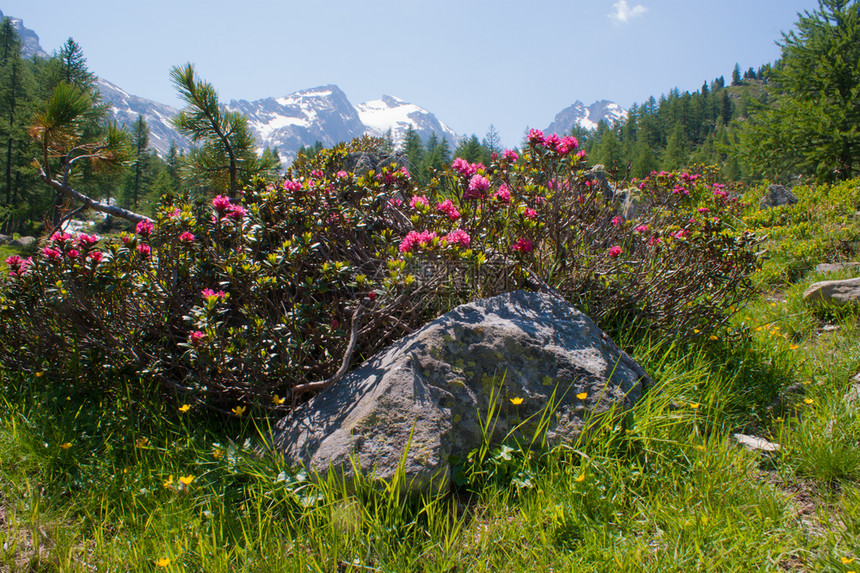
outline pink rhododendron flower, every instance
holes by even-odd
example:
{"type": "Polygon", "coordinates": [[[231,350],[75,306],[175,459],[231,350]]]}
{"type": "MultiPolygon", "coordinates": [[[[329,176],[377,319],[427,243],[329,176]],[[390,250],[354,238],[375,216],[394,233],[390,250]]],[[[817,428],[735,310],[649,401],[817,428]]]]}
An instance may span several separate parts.
{"type": "Polygon", "coordinates": [[[561,138],[561,139],[555,150],[562,156],[566,155],[577,148],[579,144],[577,138],[570,136],[566,136],[561,138]]]}
{"type": "Polygon", "coordinates": [[[226,215],[230,220],[238,221],[242,219],[247,213],[244,207],[237,205],[230,205],[226,215]]]}
{"type": "Polygon", "coordinates": [[[153,222],[147,219],[142,221],[137,224],[136,229],[136,233],[142,236],[146,237],[150,236],[154,228],[153,222]]]}
{"type": "Polygon", "coordinates": [[[179,240],[184,243],[190,243],[194,241],[195,237],[191,232],[186,231],[179,235],[179,240]]]}
{"type": "Polygon", "coordinates": [[[533,243],[529,239],[521,238],[511,247],[512,251],[521,253],[525,254],[529,253],[533,251],[534,247],[533,243]]]}
{"type": "Polygon", "coordinates": [[[62,257],[62,253],[58,250],[49,247],[45,247],[42,249],[42,253],[50,262],[55,262],[59,261],[62,257]]]}
{"type": "Polygon", "coordinates": [[[218,213],[223,213],[228,210],[231,206],[231,202],[230,198],[222,195],[217,195],[212,201],[212,205],[218,213]]]}
{"type": "Polygon", "coordinates": [[[546,148],[552,150],[557,150],[558,146],[560,145],[561,141],[560,137],[554,132],[552,135],[546,136],[543,143],[546,148]]]}
{"type": "Polygon", "coordinates": [[[639,233],[644,233],[648,231],[649,229],[650,228],[646,225],[638,225],[634,230],[639,233]]]}
{"type": "Polygon", "coordinates": [[[689,232],[684,229],[679,229],[679,230],[673,233],[671,233],[671,236],[677,239],[683,239],[690,234],[689,233],[689,232]]]}
{"type": "Polygon", "coordinates": [[[202,331],[195,331],[190,334],[190,338],[191,342],[194,346],[198,346],[205,340],[206,336],[202,331]]]}
{"type": "Polygon", "coordinates": [[[506,184],[502,184],[499,189],[495,194],[495,198],[501,202],[506,204],[510,203],[511,197],[510,189],[506,184]]]}
{"type": "Polygon", "coordinates": [[[80,246],[85,249],[93,246],[99,241],[99,237],[92,235],[85,234],[81,234],[77,237],[77,241],[80,246]]]}
{"type": "Polygon", "coordinates": [[[96,263],[102,262],[103,258],[103,253],[100,251],[93,251],[89,253],[88,252],[87,258],[96,263]]]}
{"type": "Polygon", "coordinates": [[[302,183],[298,181],[289,180],[285,180],[283,184],[284,191],[293,192],[300,191],[302,188],[302,183]]]}
{"type": "Polygon", "coordinates": [[[545,139],[544,135],[542,131],[537,129],[530,129],[528,136],[528,140],[530,144],[536,145],[540,145],[544,143],[545,139]]]}
{"type": "Polygon", "coordinates": [[[151,254],[151,248],[149,245],[145,244],[139,244],[136,249],[139,254],[144,257],[149,257],[151,254]]]}
{"type": "Polygon", "coordinates": [[[489,180],[481,175],[475,174],[470,180],[467,192],[463,195],[465,199],[476,199],[484,196],[484,192],[488,190],[490,186],[489,180]]]}
{"type": "Polygon", "coordinates": [[[624,221],[623,217],[619,216],[615,216],[611,221],[612,225],[617,227],[621,225],[624,221]]]}
{"type": "Polygon", "coordinates": [[[469,247],[471,240],[470,236],[462,229],[455,229],[442,238],[442,241],[450,245],[459,245],[463,247],[469,247]]]}
{"type": "Polygon", "coordinates": [[[454,221],[460,218],[461,214],[456,208],[452,201],[448,199],[437,205],[436,210],[445,214],[446,214],[450,221],[454,221]]]}
{"type": "Polygon", "coordinates": [[[697,212],[702,213],[708,213],[709,211],[710,210],[706,207],[701,207],[697,209],[697,212]]]}
{"type": "Polygon", "coordinates": [[[429,208],[429,201],[426,196],[422,195],[416,195],[411,198],[410,203],[410,207],[417,209],[429,208]]]}
{"type": "Polygon", "coordinates": [[[70,259],[77,259],[80,254],[79,250],[73,249],[68,249],[70,250],[66,251],[66,256],[70,259]]]}
{"type": "Polygon", "coordinates": [[[169,218],[178,218],[181,214],[181,210],[178,208],[174,208],[174,210],[169,214],[169,218]]]}
{"type": "Polygon", "coordinates": [[[678,194],[689,195],[689,191],[685,188],[681,186],[677,186],[673,188],[673,194],[678,194]]]}
{"type": "Polygon", "coordinates": [[[57,243],[61,245],[69,241],[73,238],[71,234],[63,232],[57,231],[51,235],[49,240],[53,242],[57,243]]]}
{"type": "Polygon", "coordinates": [[[407,168],[404,166],[405,167],[400,167],[402,168],[398,171],[407,179],[408,179],[412,176],[411,175],[407,168]]]}
{"type": "Polygon", "coordinates": [[[425,248],[433,243],[432,242],[437,236],[435,232],[427,231],[420,232],[410,231],[401,242],[399,249],[401,253],[407,253],[418,247],[425,248]]]}
{"type": "Polygon", "coordinates": [[[659,237],[653,236],[649,239],[648,244],[649,246],[653,246],[662,242],[663,241],[659,237]]]}
{"type": "Polygon", "coordinates": [[[397,198],[390,198],[388,201],[389,205],[396,207],[400,207],[403,203],[401,199],[397,198]]]}
{"type": "Polygon", "coordinates": [[[313,170],[310,175],[316,178],[319,179],[323,178],[324,174],[322,170],[313,170]]]}
{"type": "Polygon", "coordinates": [[[339,178],[344,178],[348,177],[348,173],[346,171],[342,170],[341,170],[337,172],[336,177],[339,178]]]}
{"type": "Polygon", "coordinates": [[[22,259],[19,255],[14,255],[7,258],[6,262],[10,267],[9,276],[16,277],[24,275],[33,264],[32,258],[22,259]]]}
{"type": "Polygon", "coordinates": [[[207,299],[214,298],[219,299],[223,299],[226,297],[226,293],[223,290],[215,291],[209,288],[206,288],[201,291],[202,296],[207,299]]]}
{"type": "Polygon", "coordinates": [[[608,249],[607,254],[612,258],[616,258],[622,253],[622,249],[619,245],[614,245],[608,249]]]}
{"type": "Polygon", "coordinates": [[[526,207],[523,213],[525,217],[531,220],[535,219],[537,214],[536,210],[526,207]]]}
{"type": "Polygon", "coordinates": [[[513,163],[519,160],[519,156],[514,150],[508,149],[503,152],[503,157],[504,159],[513,163]]]}

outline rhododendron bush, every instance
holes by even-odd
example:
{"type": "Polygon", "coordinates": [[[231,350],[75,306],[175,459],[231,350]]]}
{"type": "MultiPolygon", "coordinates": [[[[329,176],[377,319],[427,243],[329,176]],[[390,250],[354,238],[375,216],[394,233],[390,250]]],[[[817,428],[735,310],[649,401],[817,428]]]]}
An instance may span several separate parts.
{"type": "Polygon", "coordinates": [[[0,297],[0,337],[3,365],[27,372],[44,372],[44,380],[62,380],[104,388],[123,380],[146,379],[226,412],[238,403],[273,408],[288,408],[278,396],[296,396],[345,370],[351,358],[361,359],[459,303],[517,288],[539,289],[565,297],[608,329],[637,328],[694,336],[710,333],[726,320],[728,309],[752,293],[748,277],[756,267],[755,238],[731,227],[739,208],[733,194],[704,175],[656,173],[628,192],[637,196],[638,215],[622,212],[618,199],[584,172],[585,159],[573,138],[531,132],[524,152],[506,151],[486,166],[458,159],[424,188],[418,187],[406,169],[393,162],[367,174],[344,171],[346,154],[369,145],[367,140],[321,152],[311,161],[301,160],[278,182],[257,181],[237,197],[218,196],[205,200],[165,200],[157,217],[117,240],[55,232],[33,259],[10,258],[0,297]]]}

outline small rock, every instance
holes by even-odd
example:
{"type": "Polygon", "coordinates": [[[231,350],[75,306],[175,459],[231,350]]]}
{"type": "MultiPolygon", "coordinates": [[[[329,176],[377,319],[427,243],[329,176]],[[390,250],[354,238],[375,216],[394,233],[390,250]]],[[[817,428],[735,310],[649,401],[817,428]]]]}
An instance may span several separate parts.
{"type": "Polygon", "coordinates": [[[781,450],[781,445],[776,443],[771,442],[761,437],[753,436],[737,433],[733,434],[733,439],[741,446],[751,451],[774,452],[781,450]]]}
{"type": "Polygon", "coordinates": [[[760,209],[766,209],[786,205],[790,205],[798,203],[797,197],[792,194],[790,190],[783,186],[778,184],[772,184],[769,187],[767,192],[760,202],[760,209]]]}
{"type": "Polygon", "coordinates": [[[13,239],[9,244],[13,246],[24,248],[28,248],[34,245],[36,241],[35,237],[29,236],[24,236],[17,239],[13,239]]]}
{"type": "Polygon", "coordinates": [[[10,236],[2,234],[0,234],[0,245],[3,245],[8,243],[12,240],[10,236]]]}
{"type": "Polygon", "coordinates": [[[815,271],[819,273],[830,273],[848,269],[853,270],[860,269],[860,263],[856,262],[846,262],[844,263],[823,263],[816,266],[815,271]]]}
{"type": "Polygon", "coordinates": [[[806,302],[814,306],[824,306],[830,304],[840,306],[845,306],[860,303],[860,278],[853,279],[830,281],[823,281],[812,284],[804,293],[803,297],[806,302]]]}

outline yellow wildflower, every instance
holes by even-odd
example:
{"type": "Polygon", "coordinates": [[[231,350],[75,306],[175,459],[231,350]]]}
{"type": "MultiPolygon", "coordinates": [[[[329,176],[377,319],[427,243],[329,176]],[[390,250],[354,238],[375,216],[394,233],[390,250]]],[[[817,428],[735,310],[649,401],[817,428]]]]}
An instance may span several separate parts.
{"type": "Polygon", "coordinates": [[[701,332],[699,329],[693,329],[694,334],[697,334],[701,332]]]}
{"type": "Polygon", "coordinates": [[[163,487],[168,488],[169,488],[173,485],[174,481],[174,476],[170,475],[168,479],[163,483],[163,487]]]}
{"type": "Polygon", "coordinates": [[[696,410],[694,409],[698,409],[700,406],[700,404],[698,403],[691,403],[693,402],[689,403],[690,408],[696,410]]]}
{"type": "Polygon", "coordinates": [[[524,399],[521,397],[514,397],[516,398],[511,398],[510,401],[513,405],[519,405],[523,403],[524,399]]]}
{"type": "Polygon", "coordinates": [[[278,394],[275,394],[272,401],[276,405],[283,405],[286,399],[285,398],[281,398],[278,394]]]}
{"type": "Polygon", "coordinates": [[[799,345],[794,344],[790,344],[789,347],[789,349],[793,351],[799,349],[799,345]]]}
{"type": "Polygon", "coordinates": [[[166,567],[170,564],[171,560],[166,557],[162,557],[164,558],[158,559],[155,564],[159,567],[166,567]]]}
{"type": "Polygon", "coordinates": [[[194,476],[193,475],[189,475],[187,476],[181,476],[180,475],[179,480],[183,485],[188,486],[194,480],[194,476]]]}
{"type": "Polygon", "coordinates": [[[850,564],[856,559],[852,558],[840,557],[842,564],[846,564],[844,565],[850,564]]]}
{"type": "Polygon", "coordinates": [[[814,403],[814,400],[810,398],[803,399],[806,404],[810,405],[814,403]]]}
{"type": "Polygon", "coordinates": [[[576,398],[580,400],[584,400],[586,399],[588,395],[586,392],[583,392],[576,395],[576,398]]]}
{"type": "Polygon", "coordinates": [[[191,406],[188,404],[184,404],[178,408],[179,412],[184,413],[190,410],[191,406]]]}
{"type": "Polygon", "coordinates": [[[223,451],[220,449],[216,448],[213,452],[213,456],[215,460],[219,460],[221,459],[223,455],[223,451]]]}
{"type": "Polygon", "coordinates": [[[66,450],[72,447],[72,443],[71,442],[67,442],[59,445],[60,448],[66,450]]]}
{"type": "Polygon", "coordinates": [[[233,408],[232,407],[232,412],[237,416],[241,417],[245,411],[246,410],[246,406],[237,406],[233,408]]]}
{"type": "Polygon", "coordinates": [[[702,451],[706,450],[705,446],[702,445],[698,445],[694,447],[697,448],[695,449],[702,451]]]}
{"type": "Polygon", "coordinates": [[[42,377],[44,374],[44,372],[35,372],[34,375],[36,377],[42,377]]]}
{"type": "Polygon", "coordinates": [[[714,335],[712,335],[708,338],[712,341],[714,341],[718,340],[718,336],[714,335]]]}
{"type": "Polygon", "coordinates": [[[143,448],[148,446],[149,442],[148,438],[144,437],[141,437],[136,443],[136,447],[139,448],[143,448]]]}
{"type": "Polygon", "coordinates": [[[578,482],[583,482],[585,478],[585,474],[583,473],[581,474],[575,478],[575,481],[578,482]]]}

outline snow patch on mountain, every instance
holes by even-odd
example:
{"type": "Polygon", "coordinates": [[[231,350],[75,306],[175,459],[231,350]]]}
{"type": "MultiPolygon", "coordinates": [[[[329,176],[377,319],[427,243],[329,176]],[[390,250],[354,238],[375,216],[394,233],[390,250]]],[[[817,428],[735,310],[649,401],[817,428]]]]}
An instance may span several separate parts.
{"type": "Polygon", "coordinates": [[[367,128],[366,134],[376,137],[385,137],[390,128],[394,145],[399,146],[403,141],[410,126],[414,129],[421,139],[426,142],[433,132],[440,138],[446,138],[452,147],[457,145],[462,138],[449,127],[438,120],[435,115],[424,108],[389,95],[383,95],[382,99],[365,102],[356,106],[360,119],[367,128]]]}
{"type": "Polygon", "coordinates": [[[551,124],[546,129],[546,133],[568,134],[574,126],[576,126],[589,130],[595,130],[601,120],[611,125],[616,122],[624,120],[627,115],[627,111],[616,103],[606,100],[601,100],[588,106],[577,100],[575,103],[558,113],[551,124]]]}

